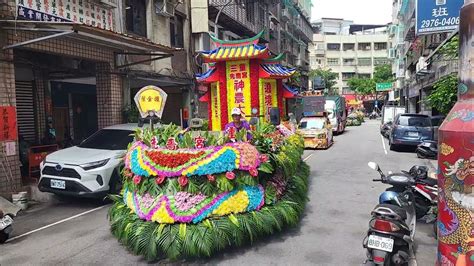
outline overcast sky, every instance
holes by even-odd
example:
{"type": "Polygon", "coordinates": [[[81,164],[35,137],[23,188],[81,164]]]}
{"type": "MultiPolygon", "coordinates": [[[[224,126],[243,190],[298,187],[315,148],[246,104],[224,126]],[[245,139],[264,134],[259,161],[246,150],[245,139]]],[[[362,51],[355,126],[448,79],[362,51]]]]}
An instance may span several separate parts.
{"type": "Polygon", "coordinates": [[[320,19],[321,17],[340,18],[348,20],[352,20],[356,23],[361,24],[385,24],[391,21],[392,5],[392,0],[312,0],[313,5],[312,16],[312,20],[320,19]]]}

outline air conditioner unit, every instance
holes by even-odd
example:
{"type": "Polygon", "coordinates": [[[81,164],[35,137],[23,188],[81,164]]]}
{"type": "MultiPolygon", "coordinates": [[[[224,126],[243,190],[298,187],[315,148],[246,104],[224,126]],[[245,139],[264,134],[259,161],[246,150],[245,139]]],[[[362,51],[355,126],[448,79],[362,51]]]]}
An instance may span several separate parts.
{"type": "Polygon", "coordinates": [[[155,10],[156,14],[161,15],[167,17],[174,17],[175,13],[175,8],[178,3],[182,1],[170,0],[156,0],[155,3],[155,10]]]}

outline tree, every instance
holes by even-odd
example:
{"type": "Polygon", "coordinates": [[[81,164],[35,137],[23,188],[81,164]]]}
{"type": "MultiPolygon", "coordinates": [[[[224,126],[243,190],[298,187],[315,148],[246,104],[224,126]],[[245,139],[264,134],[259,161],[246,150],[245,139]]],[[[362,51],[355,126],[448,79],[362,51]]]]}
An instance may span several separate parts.
{"type": "Polygon", "coordinates": [[[448,114],[451,109],[457,101],[457,91],[458,79],[456,74],[452,74],[442,78],[435,82],[433,86],[434,89],[428,97],[427,96],[426,102],[433,108],[437,109],[440,113],[444,114],[448,114]]]}
{"type": "Polygon", "coordinates": [[[388,64],[386,64],[384,65],[376,66],[374,70],[374,73],[373,78],[375,82],[376,83],[380,83],[393,82],[394,80],[392,70],[392,66],[388,64]]]}
{"type": "Polygon", "coordinates": [[[446,43],[440,48],[438,52],[440,55],[445,57],[445,59],[458,59],[459,55],[459,37],[460,36],[456,35],[450,41],[446,43]]]}
{"type": "Polygon", "coordinates": [[[326,69],[318,68],[320,69],[315,69],[310,71],[308,76],[313,80],[314,78],[319,77],[322,79],[325,85],[325,89],[328,93],[329,94],[334,94],[334,87],[337,83],[338,73],[336,73],[332,72],[332,69],[326,69]]]}
{"type": "Polygon", "coordinates": [[[364,95],[371,94],[375,93],[375,82],[373,79],[369,78],[361,78],[355,77],[350,79],[349,79],[347,83],[351,89],[357,93],[358,94],[364,95]]]}

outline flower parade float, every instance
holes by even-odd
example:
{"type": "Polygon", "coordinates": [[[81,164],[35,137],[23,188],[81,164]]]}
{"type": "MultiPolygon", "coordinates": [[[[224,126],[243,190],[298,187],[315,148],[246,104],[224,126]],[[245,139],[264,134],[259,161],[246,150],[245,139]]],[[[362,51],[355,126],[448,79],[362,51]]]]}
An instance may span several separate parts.
{"type": "MultiPolygon", "coordinates": [[[[202,54],[207,61],[215,63],[209,72],[199,76],[196,80],[208,87],[209,123],[209,131],[185,131],[174,125],[144,128],[136,131],[134,141],[130,144],[124,160],[125,164],[122,172],[123,186],[121,194],[112,196],[114,203],[108,212],[112,234],[134,254],[143,256],[150,261],[166,258],[171,260],[211,256],[228,248],[251,244],[257,239],[297,224],[304,210],[307,199],[309,168],[301,159],[304,148],[304,141],[291,124],[270,123],[270,109],[283,107],[282,97],[285,93],[281,82],[284,77],[288,77],[295,71],[277,64],[281,57],[271,58],[266,45],[257,44],[261,34],[253,38],[229,43],[215,39],[218,49],[202,54]],[[231,118],[230,112],[234,108],[240,108],[244,114],[251,114],[256,120],[250,131],[222,130],[231,118]]],[[[167,95],[157,87],[147,86],[138,92],[135,99],[142,117],[161,117],[167,95]]]]}

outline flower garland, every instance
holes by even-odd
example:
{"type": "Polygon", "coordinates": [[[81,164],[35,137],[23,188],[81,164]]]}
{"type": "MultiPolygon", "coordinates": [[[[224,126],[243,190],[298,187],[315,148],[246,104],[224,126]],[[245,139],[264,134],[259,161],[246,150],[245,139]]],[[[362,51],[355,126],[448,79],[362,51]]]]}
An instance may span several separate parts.
{"type": "Polygon", "coordinates": [[[212,198],[199,193],[195,195],[185,192],[179,192],[174,195],[161,195],[154,198],[147,193],[141,196],[138,193],[125,190],[123,196],[124,203],[142,220],[171,224],[176,222],[183,223],[197,223],[208,217],[217,216],[223,216],[234,213],[240,213],[258,210],[264,205],[264,189],[260,184],[258,186],[243,186],[242,188],[222,193],[212,198]]]}
{"type": "Polygon", "coordinates": [[[125,166],[134,174],[140,176],[155,176],[160,178],[162,183],[164,177],[174,177],[200,175],[198,176],[229,172],[235,170],[244,170],[249,171],[254,176],[261,162],[259,153],[253,145],[244,142],[230,143],[220,146],[208,147],[200,149],[186,149],[170,150],[161,148],[155,149],[150,148],[141,141],[137,141],[132,145],[127,154],[125,160],[125,166]]]}

